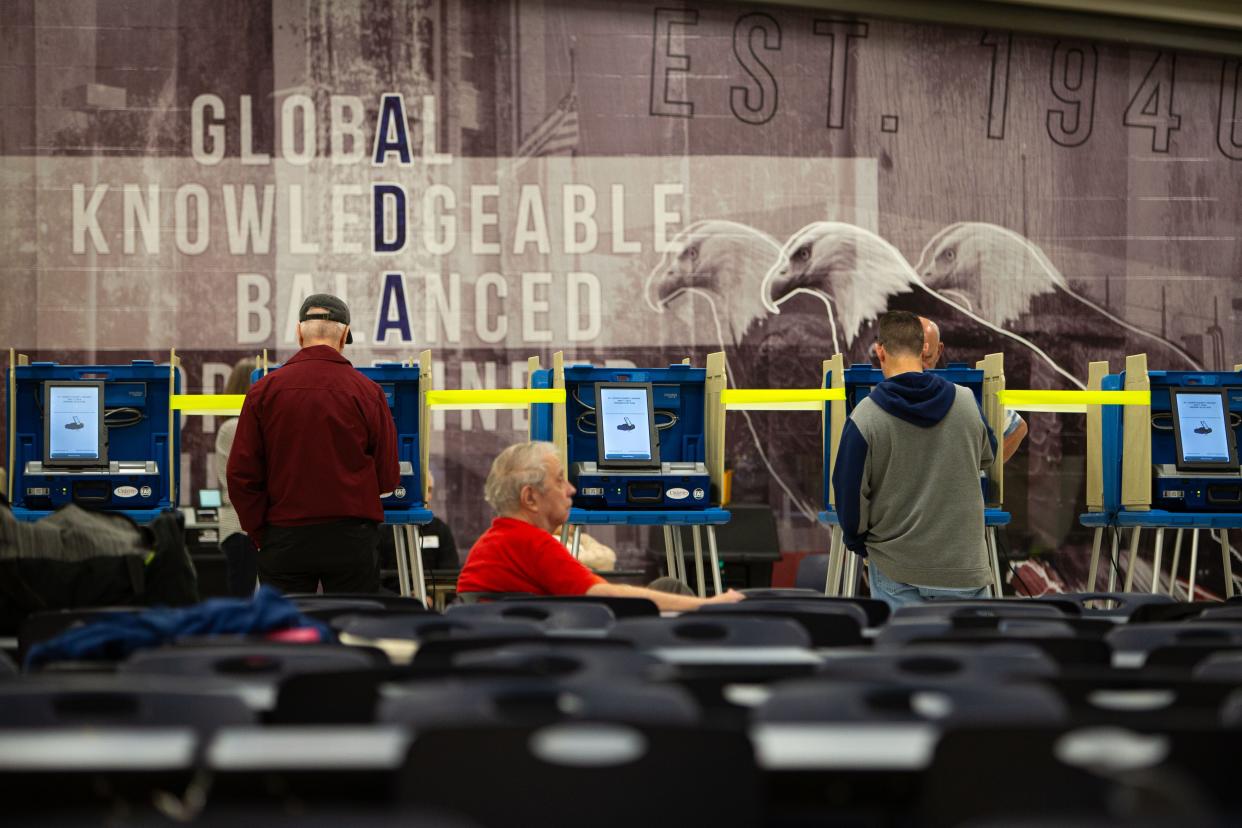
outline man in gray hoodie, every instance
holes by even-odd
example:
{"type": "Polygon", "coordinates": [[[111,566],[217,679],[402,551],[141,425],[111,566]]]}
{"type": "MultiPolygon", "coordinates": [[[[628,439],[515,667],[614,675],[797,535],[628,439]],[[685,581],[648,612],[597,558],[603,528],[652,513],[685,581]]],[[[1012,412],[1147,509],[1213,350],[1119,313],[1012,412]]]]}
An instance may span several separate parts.
{"type": "Polygon", "coordinates": [[[885,379],[857,404],[844,427],[832,477],[839,521],[847,548],[869,559],[871,594],[895,607],[937,598],[987,598],[991,579],[984,537],[984,503],[979,473],[993,461],[997,443],[971,391],[923,371],[923,327],[916,314],[893,310],[880,317],[876,351],[885,379]]]}

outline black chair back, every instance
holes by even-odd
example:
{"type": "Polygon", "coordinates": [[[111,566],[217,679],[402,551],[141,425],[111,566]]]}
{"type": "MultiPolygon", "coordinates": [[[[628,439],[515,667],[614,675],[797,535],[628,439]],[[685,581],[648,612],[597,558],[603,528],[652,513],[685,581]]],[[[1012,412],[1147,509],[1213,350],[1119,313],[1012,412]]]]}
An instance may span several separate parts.
{"type": "Polygon", "coordinates": [[[775,618],[785,618],[796,622],[806,630],[814,647],[836,647],[862,645],[865,641],[861,632],[868,622],[862,608],[848,604],[837,604],[811,601],[748,599],[737,603],[705,605],[693,615],[726,615],[738,617],[775,618]]]}
{"type": "Polygon", "coordinates": [[[452,670],[462,656],[469,653],[486,653],[513,646],[525,644],[544,646],[553,651],[562,649],[573,650],[584,645],[621,651],[634,651],[634,646],[630,642],[617,639],[589,637],[563,636],[550,636],[538,632],[519,635],[468,635],[449,637],[440,637],[423,640],[413,658],[411,666],[416,670],[452,670]]]}
{"type": "Polygon", "coordinates": [[[976,600],[939,600],[898,608],[893,617],[901,621],[936,619],[967,620],[976,619],[994,624],[998,619],[1045,619],[1056,620],[1065,618],[1067,614],[1060,606],[1050,602],[1036,602],[1028,599],[1012,600],[998,599],[976,600]]]}
{"type": "Polygon", "coordinates": [[[422,734],[411,744],[406,791],[420,805],[460,810],[483,825],[534,825],[569,828],[589,824],[602,828],[683,828],[687,825],[709,825],[720,828],[760,825],[759,778],[749,740],[743,731],[671,727],[641,727],[594,723],[572,723],[540,728],[518,727],[483,727],[437,730],[422,734]],[[489,780],[485,788],[478,787],[481,779],[489,780]]]}
{"type": "Polygon", "coordinates": [[[1060,672],[1057,663],[1037,647],[1027,644],[1017,644],[1001,641],[991,645],[957,645],[943,644],[914,646],[896,651],[882,650],[826,657],[823,673],[826,677],[856,680],[907,682],[934,684],[988,683],[1003,679],[1054,676],[1060,672]]]}
{"type": "Polygon", "coordinates": [[[386,684],[376,712],[377,721],[413,726],[418,732],[446,727],[508,724],[531,726],[578,720],[604,721],[637,724],[690,725],[699,721],[699,712],[691,697],[678,687],[650,685],[614,678],[604,681],[586,681],[569,684],[542,678],[505,678],[447,679],[386,684]]]}
{"type": "Polygon", "coordinates": [[[811,638],[804,628],[795,621],[785,618],[734,617],[726,614],[688,613],[674,619],[634,619],[618,622],[609,634],[611,638],[627,641],[640,649],[676,647],[796,647],[805,648],[811,646],[811,638]]]}
{"type": "Polygon", "coordinates": [[[241,689],[222,681],[189,681],[172,678],[107,674],[41,674],[19,677],[0,683],[0,728],[99,727],[189,727],[201,730],[255,723],[257,715],[243,700],[241,689]]]}
{"type": "Polygon", "coordinates": [[[545,631],[602,631],[610,629],[616,620],[612,610],[603,604],[580,602],[552,602],[536,600],[508,600],[484,604],[459,604],[448,607],[445,617],[452,619],[503,621],[515,621],[535,624],[545,631]]]}
{"type": "Polygon", "coordinates": [[[812,601],[831,605],[835,604],[856,606],[863,611],[867,619],[866,626],[877,627],[884,624],[891,616],[892,612],[888,604],[882,600],[865,597],[830,597],[814,590],[802,589],[770,588],[768,589],[747,589],[742,591],[748,601],[754,600],[773,601],[795,600],[805,602],[812,601]]]}
{"type": "Polygon", "coordinates": [[[1072,602],[1078,606],[1082,615],[1088,617],[1105,617],[1117,620],[1128,620],[1140,607],[1171,604],[1175,602],[1170,596],[1159,594],[1124,592],[1083,592],[1081,593],[1064,593],[1030,599],[1036,601],[1072,602]]]}
{"type": "Polygon", "coordinates": [[[1202,679],[1191,680],[1154,671],[1115,671],[1088,671],[1043,678],[1040,683],[1055,691],[1067,703],[1073,723],[1081,725],[1131,727],[1143,729],[1216,726],[1220,722],[1226,702],[1236,685],[1231,682],[1202,679]]]}
{"type": "Polygon", "coordinates": [[[548,604],[554,606],[569,603],[583,603],[604,606],[611,610],[615,619],[642,617],[659,617],[660,611],[654,602],[646,598],[634,597],[586,595],[564,596],[515,596],[502,597],[502,601],[520,601],[527,604],[548,604]]]}
{"type": "Polygon", "coordinates": [[[247,641],[243,640],[225,644],[177,645],[136,652],[117,666],[120,674],[220,677],[253,683],[274,685],[286,676],[298,673],[352,669],[369,669],[387,666],[389,662],[382,652],[370,648],[328,644],[294,644],[247,641]]]}
{"type": "Polygon", "coordinates": [[[304,612],[313,609],[329,607],[333,605],[352,606],[361,609],[372,609],[376,607],[391,610],[401,610],[411,612],[428,611],[424,603],[417,598],[377,593],[292,593],[285,596],[304,612]]]}
{"type": "Polygon", "coordinates": [[[1165,820],[1180,819],[1184,824],[1211,825],[1224,813],[1237,813],[1236,739],[1232,734],[1210,730],[1169,731],[1152,733],[1115,728],[997,727],[952,729],[940,738],[925,776],[921,801],[915,808],[923,825],[1001,824],[1100,824],[1107,819],[1118,820],[1118,824],[1164,824],[1165,820]],[[1021,784],[1013,784],[1013,773],[1021,772],[1021,784]]]}
{"type": "Polygon", "coordinates": [[[561,682],[602,681],[610,677],[626,677],[632,679],[661,676],[666,673],[661,662],[653,656],[630,648],[611,646],[612,642],[604,642],[581,639],[558,645],[546,642],[514,644],[486,650],[476,650],[460,653],[452,659],[452,671],[463,676],[492,673],[553,679],[561,682]]]}
{"type": "Polygon", "coordinates": [[[452,617],[431,613],[353,613],[336,617],[331,623],[339,634],[362,639],[392,639],[422,641],[439,638],[482,636],[506,637],[529,636],[542,636],[542,629],[534,622],[505,621],[482,618],[471,619],[455,613],[452,617]]]}
{"type": "Polygon", "coordinates": [[[1215,651],[1207,656],[1193,668],[1193,678],[1200,679],[1222,681],[1231,681],[1237,684],[1242,684],[1242,651],[1215,651]]]}
{"type": "Polygon", "coordinates": [[[1038,685],[973,683],[950,684],[930,682],[856,681],[845,682],[826,678],[813,678],[775,685],[767,701],[753,712],[755,721],[793,723],[910,722],[991,724],[998,723],[1059,723],[1067,720],[1066,705],[1051,691],[1038,685]]]}
{"type": "Polygon", "coordinates": [[[1109,666],[1112,658],[1112,649],[1103,639],[1079,634],[1074,625],[1083,619],[1044,620],[1002,619],[995,626],[984,628],[959,628],[950,620],[903,622],[893,621],[881,629],[874,642],[878,649],[894,649],[907,648],[913,645],[945,644],[952,645],[993,645],[1001,643],[1021,643],[1034,645],[1062,666],[1109,666]]]}
{"type": "Polygon", "coordinates": [[[825,553],[807,554],[799,561],[795,576],[795,588],[824,594],[826,588],[829,565],[829,555],[825,553]]]}

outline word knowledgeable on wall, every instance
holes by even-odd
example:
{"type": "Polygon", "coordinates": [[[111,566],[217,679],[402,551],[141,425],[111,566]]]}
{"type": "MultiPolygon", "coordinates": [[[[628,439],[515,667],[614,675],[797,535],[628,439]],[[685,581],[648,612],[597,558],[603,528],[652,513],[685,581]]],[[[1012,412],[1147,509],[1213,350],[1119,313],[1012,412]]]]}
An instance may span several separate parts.
{"type": "Polygon", "coordinates": [[[477,256],[512,254],[641,254],[647,245],[627,228],[627,206],[642,198],[651,209],[653,233],[649,246],[657,253],[666,252],[683,219],[676,201],[685,195],[681,182],[658,183],[639,193],[619,182],[602,189],[587,183],[517,184],[516,209],[508,210],[500,203],[507,194],[504,184],[471,184],[458,188],[433,182],[413,191],[410,184],[391,182],[364,184],[223,184],[214,189],[197,182],[183,182],[170,190],[160,184],[132,182],[72,184],[72,253],[135,256],[159,255],[168,245],[184,256],[215,255],[249,256],[282,253],[298,255],[420,252],[440,256],[464,251],[477,256]],[[172,228],[160,218],[171,199],[172,228]],[[608,221],[599,219],[601,202],[610,206],[608,221]],[[122,230],[120,246],[108,240],[118,226],[122,230]],[[359,236],[370,225],[369,244],[359,236]]]}

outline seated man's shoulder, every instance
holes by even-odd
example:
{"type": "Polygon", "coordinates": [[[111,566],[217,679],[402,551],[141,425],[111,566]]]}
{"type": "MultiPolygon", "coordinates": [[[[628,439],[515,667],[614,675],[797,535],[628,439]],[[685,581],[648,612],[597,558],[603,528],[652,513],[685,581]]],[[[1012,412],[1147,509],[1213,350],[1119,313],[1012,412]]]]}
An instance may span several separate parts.
{"type": "Polygon", "coordinates": [[[551,534],[531,524],[517,520],[502,518],[491,525],[476,542],[476,546],[483,545],[501,548],[517,546],[522,547],[545,547],[551,544],[560,545],[558,540],[551,534]]]}

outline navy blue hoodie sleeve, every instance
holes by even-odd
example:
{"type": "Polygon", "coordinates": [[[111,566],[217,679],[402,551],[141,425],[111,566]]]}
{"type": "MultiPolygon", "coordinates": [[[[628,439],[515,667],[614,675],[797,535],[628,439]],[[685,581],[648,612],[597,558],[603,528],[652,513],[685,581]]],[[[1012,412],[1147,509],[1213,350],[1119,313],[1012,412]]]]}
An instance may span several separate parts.
{"type": "Polygon", "coordinates": [[[861,526],[862,481],[869,446],[852,419],[845,422],[832,478],[836,509],[846,548],[864,557],[868,554],[865,543],[867,535],[866,527],[861,526]]]}

